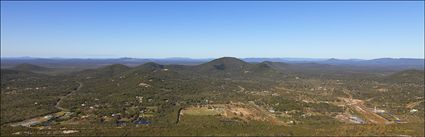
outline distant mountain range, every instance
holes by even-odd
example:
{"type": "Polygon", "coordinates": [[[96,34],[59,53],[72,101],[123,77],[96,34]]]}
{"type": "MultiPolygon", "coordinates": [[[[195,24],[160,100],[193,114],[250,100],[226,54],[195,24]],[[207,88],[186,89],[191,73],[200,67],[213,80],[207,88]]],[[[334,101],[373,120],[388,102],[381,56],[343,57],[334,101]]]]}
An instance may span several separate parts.
{"type": "MultiPolygon", "coordinates": [[[[313,62],[279,62],[266,61],[260,62],[249,62],[233,57],[224,57],[194,65],[161,64],[154,62],[146,62],[133,66],[130,67],[123,64],[109,64],[104,60],[99,60],[103,65],[95,68],[91,68],[80,71],[76,70],[71,74],[86,77],[108,77],[126,73],[134,75],[149,73],[158,71],[165,77],[191,78],[191,76],[197,76],[221,78],[244,79],[248,79],[253,78],[257,79],[266,78],[275,78],[280,79],[288,76],[295,75],[303,77],[320,77],[325,76],[329,78],[347,78],[354,79],[354,77],[364,78],[365,77],[372,77],[383,74],[394,74],[394,76],[389,77],[388,80],[399,79],[405,80],[410,78],[414,81],[420,80],[424,70],[417,59],[387,59],[365,60],[345,60],[331,59],[313,62]]],[[[26,72],[33,72],[40,73],[47,72],[55,67],[47,67],[24,63],[6,69],[16,70],[26,72]]],[[[82,66],[78,63],[73,66],[82,66]]],[[[96,63],[96,60],[89,61],[96,63]]],[[[116,59],[111,61],[116,61],[121,59],[116,59]]],[[[70,60],[63,59],[65,62],[70,60]]],[[[77,60],[82,62],[84,60],[77,60]]]]}
{"type": "MultiPolygon", "coordinates": [[[[97,59],[63,58],[39,58],[23,57],[21,58],[1,58],[1,62],[2,68],[7,68],[14,67],[20,64],[24,64],[26,63],[35,65],[39,65],[45,67],[78,67],[95,68],[108,65],[115,64],[123,64],[129,66],[137,66],[149,62],[154,62],[159,64],[168,65],[172,64],[181,65],[197,65],[208,62],[214,60],[209,58],[200,59],[184,58],[129,58],[127,57],[123,58],[97,59]]],[[[246,62],[256,63],[267,62],[281,62],[291,64],[305,64],[311,63],[331,65],[337,66],[354,67],[369,67],[383,69],[394,69],[398,70],[409,69],[424,69],[424,59],[410,58],[383,58],[367,60],[359,59],[337,59],[333,58],[329,59],[300,58],[299,58],[239,58],[246,62]]]]}

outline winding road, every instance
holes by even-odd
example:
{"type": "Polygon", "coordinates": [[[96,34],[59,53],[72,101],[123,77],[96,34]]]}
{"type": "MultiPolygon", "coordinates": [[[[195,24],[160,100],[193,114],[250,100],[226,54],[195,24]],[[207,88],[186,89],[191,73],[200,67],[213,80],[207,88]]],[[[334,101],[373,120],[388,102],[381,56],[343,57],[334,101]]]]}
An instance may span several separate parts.
{"type": "Polygon", "coordinates": [[[48,121],[52,118],[58,116],[59,113],[64,112],[68,112],[69,110],[62,107],[60,107],[60,104],[64,98],[65,98],[80,90],[83,86],[83,83],[77,81],[78,84],[79,82],[79,86],[77,89],[73,90],[65,95],[60,97],[59,98],[56,103],[54,107],[62,111],[58,112],[54,112],[46,114],[47,115],[39,116],[35,117],[24,120],[19,122],[11,123],[10,126],[24,126],[28,127],[32,125],[48,121]]]}
{"type": "Polygon", "coordinates": [[[57,102],[56,102],[55,106],[56,108],[61,110],[64,111],[68,111],[68,110],[62,107],[60,107],[60,103],[61,103],[63,99],[71,95],[77,91],[78,91],[83,87],[83,83],[79,82],[76,83],[79,83],[79,87],[77,89],[70,92],[64,96],[61,96],[57,102]]]}

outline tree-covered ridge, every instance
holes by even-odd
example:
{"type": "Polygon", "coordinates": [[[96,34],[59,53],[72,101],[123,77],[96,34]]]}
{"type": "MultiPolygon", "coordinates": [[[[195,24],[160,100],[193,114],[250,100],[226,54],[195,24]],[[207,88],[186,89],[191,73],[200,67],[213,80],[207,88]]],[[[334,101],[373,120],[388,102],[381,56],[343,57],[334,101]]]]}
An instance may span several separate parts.
{"type": "Polygon", "coordinates": [[[424,84],[418,81],[423,80],[423,70],[409,70],[393,73],[365,69],[357,70],[338,66],[315,64],[290,64],[275,62],[248,63],[236,58],[226,57],[198,65],[165,65],[151,62],[131,67],[117,64],[55,76],[25,71],[2,69],[2,133],[9,134],[26,131],[43,134],[32,130],[32,128],[51,127],[44,134],[64,134],[53,132],[63,127],[78,131],[75,135],[86,135],[101,134],[95,130],[106,131],[112,135],[136,134],[157,135],[423,135],[423,130],[414,127],[424,124],[423,114],[424,84]],[[54,117],[50,120],[31,125],[29,129],[8,126],[20,120],[45,115],[54,117]],[[353,129],[354,127],[365,129],[361,132],[353,129]],[[58,109],[58,99],[62,109],[58,109]]]}

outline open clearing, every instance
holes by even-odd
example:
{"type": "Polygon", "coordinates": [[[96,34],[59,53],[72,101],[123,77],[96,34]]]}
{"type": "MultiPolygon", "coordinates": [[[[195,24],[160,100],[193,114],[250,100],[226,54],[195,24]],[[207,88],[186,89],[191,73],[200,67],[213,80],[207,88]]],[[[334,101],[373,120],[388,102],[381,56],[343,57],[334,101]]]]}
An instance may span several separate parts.
{"type": "Polygon", "coordinates": [[[370,122],[376,124],[389,124],[393,122],[391,122],[379,115],[371,111],[371,109],[366,107],[363,100],[348,98],[339,98],[342,99],[345,103],[346,101],[347,106],[351,108],[351,109],[356,111],[357,112],[365,118],[370,122]]]}
{"type": "Polygon", "coordinates": [[[201,107],[192,107],[184,109],[182,113],[188,115],[217,115],[222,114],[223,110],[223,109],[218,108],[214,108],[211,106],[207,107],[203,106],[201,107]]]}
{"type": "Polygon", "coordinates": [[[259,121],[263,121],[268,122],[272,124],[281,125],[284,123],[278,119],[263,108],[260,107],[254,104],[235,103],[231,103],[229,104],[215,104],[198,106],[194,106],[183,109],[180,113],[180,115],[184,116],[185,115],[192,115],[205,116],[209,115],[220,116],[227,118],[235,118],[240,119],[246,122],[253,121],[251,120],[259,121]]]}
{"type": "Polygon", "coordinates": [[[421,101],[412,102],[407,104],[406,107],[407,108],[411,109],[423,102],[425,100],[419,100],[421,101]]]}

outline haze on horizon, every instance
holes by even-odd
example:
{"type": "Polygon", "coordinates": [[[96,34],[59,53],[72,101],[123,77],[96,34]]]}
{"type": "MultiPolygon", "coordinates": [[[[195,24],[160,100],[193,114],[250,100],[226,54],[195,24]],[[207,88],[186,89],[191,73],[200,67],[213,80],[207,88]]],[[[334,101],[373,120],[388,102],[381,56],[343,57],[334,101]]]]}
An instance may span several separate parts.
{"type": "Polygon", "coordinates": [[[23,2],[1,1],[1,57],[20,57],[24,56],[39,57],[86,58],[113,58],[124,57],[147,58],[183,57],[198,58],[214,58],[228,56],[244,58],[251,57],[279,57],[361,59],[368,59],[389,57],[394,58],[424,58],[424,1],[394,2],[266,2],[137,2],[75,2],[23,2]]]}

